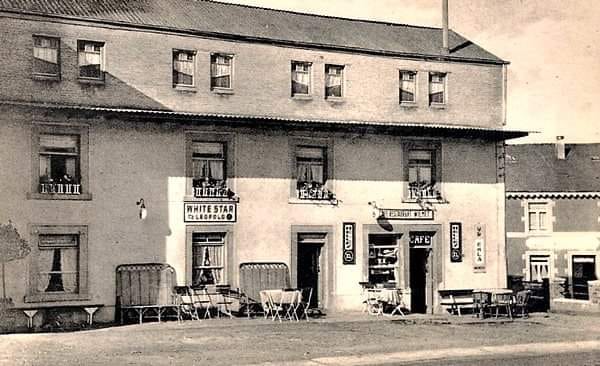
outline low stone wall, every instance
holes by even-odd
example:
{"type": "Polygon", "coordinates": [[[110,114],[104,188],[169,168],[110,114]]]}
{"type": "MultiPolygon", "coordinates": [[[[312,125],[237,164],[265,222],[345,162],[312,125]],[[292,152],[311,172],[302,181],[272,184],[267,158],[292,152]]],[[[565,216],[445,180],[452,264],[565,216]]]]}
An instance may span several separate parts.
{"type": "Polygon", "coordinates": [[[597,281],[588,281],[589,296],[589,300],[591,304],[600,305],[600,280],[595,280],[597,281]]]}

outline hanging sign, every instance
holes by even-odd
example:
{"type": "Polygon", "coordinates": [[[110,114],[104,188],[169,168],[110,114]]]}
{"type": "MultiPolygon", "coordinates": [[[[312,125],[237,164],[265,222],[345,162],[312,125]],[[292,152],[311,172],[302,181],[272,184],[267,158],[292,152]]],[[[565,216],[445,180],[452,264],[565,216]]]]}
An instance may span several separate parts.
{"type": "Polygon", "coordinates": [[[410,232],[409,237],[409,248],[430,248],[432,244],[432,236],[433,236],[431,232],[410,232]]]}
{"type": "Polygon", "coordinates": [[[343,223],[343,264],[345,265],[356,264],[355,255],[355,223],[343,223]]]}
{"type": "Polygon", "coordinates": [[[462,262],[462,228],[461,223],[455,222],[450,223],[450,259],[452,263],[457,263],[462,262]]]}
{"type": "Polygon", "coordinates": [[[236,203],[206,202],[184,202],[184,222],[236,222],[236,203]]]}
{"type": "Polygon", "coordinates": [[[486,258],[485,226],[482,224],[476,224],[475,227],[474,255],[473,262],[475,270],[485,270],[486,258]]]}
{"type": "Polygon", "coordinates": [[[383,208],[378,210],[381,212],[379,218],[383,219],[396,220],[434,220],[434,210],[418,209],[387,209],[383,208]]]}

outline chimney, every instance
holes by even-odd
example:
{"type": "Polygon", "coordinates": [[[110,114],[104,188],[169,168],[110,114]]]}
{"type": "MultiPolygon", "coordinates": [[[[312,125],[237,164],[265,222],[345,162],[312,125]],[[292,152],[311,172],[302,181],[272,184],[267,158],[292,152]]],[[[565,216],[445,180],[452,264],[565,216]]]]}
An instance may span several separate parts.
{"type": "Polygon", "coordinates": [[[558,160],[565,160],[566,157],[565,150],[564,136],[557,136],[556,139],[556,156],[558,160]]]}
{"type": "Polygon", "coordinates": [[[448,0],[442,0],[442,31],[443,29],[442,41],[443,53],[445,54],[449,54],[449,44],[448,35],[449,31],[448,18],[449,18],[448,11],[448,0]]]}

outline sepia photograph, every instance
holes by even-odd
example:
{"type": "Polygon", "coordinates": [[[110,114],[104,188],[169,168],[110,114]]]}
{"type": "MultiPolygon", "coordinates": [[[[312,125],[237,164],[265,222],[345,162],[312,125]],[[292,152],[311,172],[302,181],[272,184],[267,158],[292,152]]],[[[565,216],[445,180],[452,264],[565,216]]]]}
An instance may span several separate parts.
{"type": "Polygon", "coordinates": [[[600,366],[600,103],[600,4],[591,0],[0,0],[0,366],[168,365],[249,366],[389,365],[454,366],[600,366]]]}

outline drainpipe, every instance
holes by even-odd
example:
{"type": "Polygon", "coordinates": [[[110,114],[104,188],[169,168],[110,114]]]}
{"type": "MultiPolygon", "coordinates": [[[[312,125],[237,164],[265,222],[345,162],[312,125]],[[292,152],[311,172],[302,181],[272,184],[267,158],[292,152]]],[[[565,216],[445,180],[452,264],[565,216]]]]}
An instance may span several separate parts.
{"type": "Polygon", "coordinates": [[[443,53],[445,54],[449,54],[449,43],[448,36],[449,38],[448,13],[448,0],[443,0],[442,3],[442,43],[443,53]]]}

